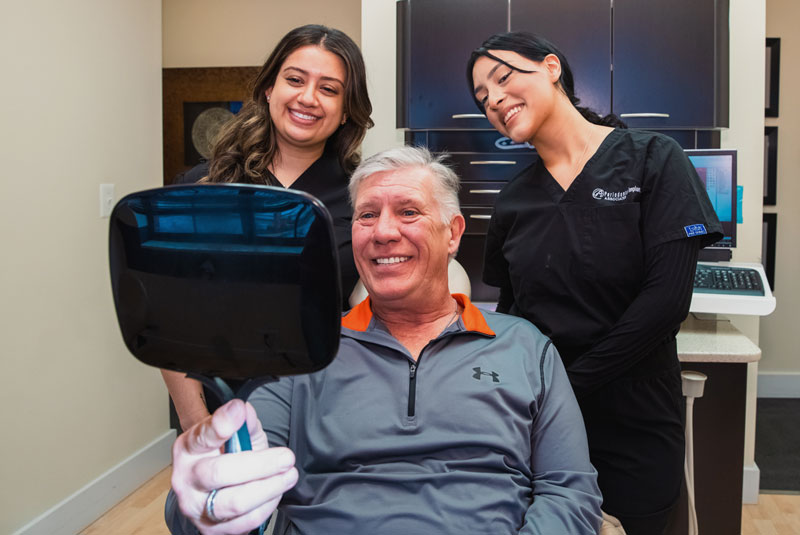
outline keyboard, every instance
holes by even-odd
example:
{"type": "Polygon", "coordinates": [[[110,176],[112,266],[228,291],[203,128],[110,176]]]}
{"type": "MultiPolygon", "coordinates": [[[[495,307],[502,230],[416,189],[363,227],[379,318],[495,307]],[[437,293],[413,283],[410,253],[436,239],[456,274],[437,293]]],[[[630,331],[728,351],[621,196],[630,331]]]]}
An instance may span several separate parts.
{"type": "Polygon", "coordinates": [[[755,269],[742,267],[720,266],[714,266],[706,264],[698,264],[694,280],[694,292],[699,293],[756,296],[764,296],[765,292],[759,272],[755,269]]]}

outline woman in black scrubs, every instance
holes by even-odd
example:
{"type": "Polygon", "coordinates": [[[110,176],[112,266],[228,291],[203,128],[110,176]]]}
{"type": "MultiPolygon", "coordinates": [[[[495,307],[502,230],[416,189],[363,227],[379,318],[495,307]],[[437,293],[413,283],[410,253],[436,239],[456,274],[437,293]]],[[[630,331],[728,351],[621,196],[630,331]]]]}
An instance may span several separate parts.
{"type": "MultiPolygon", "coordinates": [[[[323,202],[331,214],[339,253],[343,293],[345,304],[358,279],[351,247],[351,212],[347,187],[350,174],[359,162],[359,149],[368,128],[374,124],[370,118],[372,108],[367,91],[364,61],[358,47],[344,32],[318,25],[307,25],[292,30],[282,38],[269,57],[254,82],[252,97],[221,131],[210,161],[199,165],[177,178],[176,183],[238,183],[261,184],[297,189],[310,193],[323,202]]],[[[216,400],[205,399],[201,385],[180,373],[161,370],[183,428],[187,429],[209,414],[206,401],[213,405],[216,400]]]]}
{"type": "Polygon", "coordinates": [[[684,451],[681,384],[675,336],[688,311],[698,250],[721,238],[722,230],[700,180],[681,148],[668,136],[628,129],[614,116],[601,117],[577,104],[570,67],[562,53],[545,39],[529,33],[496,34],[472,53],[466,75],[479,108],[499,132],[517,142],[530,142],[541,158],[507,184],[498,197],[487,236],[483,281],[501,289],[498,310],[527,318],[552,339],[563,359],[584,416],[592,461],[598,471],[605,511],[619,518],[628,535],[663,533],[678,499],[683,473],[684,451]]]}

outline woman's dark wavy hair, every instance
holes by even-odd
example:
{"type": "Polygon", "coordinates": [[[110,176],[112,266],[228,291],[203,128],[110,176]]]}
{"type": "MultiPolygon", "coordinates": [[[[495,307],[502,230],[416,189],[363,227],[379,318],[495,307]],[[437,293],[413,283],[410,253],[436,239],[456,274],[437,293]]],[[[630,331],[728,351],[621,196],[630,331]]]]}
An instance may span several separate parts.
{"type": "Polygon", "coordinates": [[[627,128],[626,124],[614,114],[610,114],[603,117],[588,108],[579,106],[580,100],[574,93],[574,81],[572,72],[566,57],[556,46],[543,37],[529,32],[510,32],[492,35],[478,48],[473,51],[468,62],[466,71],[468,84],[476,104],[481,111],[485,112],[484,106],[474,97],[473,67],[479,57],[487,57],[499,62],[516,71],[524,73],[530,72],[511,65],[491,54],[490,50],[502,50],[514,52],[533,61],[540,62],[549,54],[553,54],[559,59],[561,66],[561,75],[556,83],[583,117],[592,123],[620,128],[627,128]]]}
{"type": "Polygon", "coordinates": [[[231,182],[271,184],[268,167],[278,152],[274,127],[268,111],[265,91],[274,85],[282,65],[291,53],[304,46],[315,45],[333,53],[343,60],[346,70],[343,110],[348,120],[337,129],[327,141],[325,150],[335,152],[344,170],[349,174],[360,162],[359,148],[368,128],[374,124],[370,117],[372,108],[367,89],[364,61],[358,46],[344,32],[320,25],[305,25],[292,30],[283,37],[269,56],[253,83],[252,99],[244,105],[237,115],[223,127],[215,144],[208,175],[202,182],[231,182]]]}

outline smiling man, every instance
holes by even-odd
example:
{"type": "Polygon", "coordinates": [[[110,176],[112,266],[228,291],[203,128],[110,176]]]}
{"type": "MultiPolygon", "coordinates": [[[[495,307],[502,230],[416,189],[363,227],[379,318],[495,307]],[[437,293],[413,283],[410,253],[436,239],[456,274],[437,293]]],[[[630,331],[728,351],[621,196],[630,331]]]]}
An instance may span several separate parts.
{"type": "Polygon", "coordinates": [[[247,406],[235,400],[179,437],[174,448],[173,483],[167,514],[173,533],[244,533],[258,526],[277,508],[277,534],[320,534],[513,533],[586,535],[596,533],[601,523],[600,497],[594,468],[590,464],[582,418],[559,357],[549,340],[526,320],[477,309],[464,294],[448,294],[447,263],[457,250],[466,224],[458,206],[457,175],[423,149],[404,147],[380,153],[363,162],[351,177],[350,193],[354,211],[352,229],[355,263],[370,296],[343,317],[340,351],[333,363],[315,374],[283,378],[254,392],[247,406]],[[219,447],[247,419],[255,451],[221,456],[219,447]]]}

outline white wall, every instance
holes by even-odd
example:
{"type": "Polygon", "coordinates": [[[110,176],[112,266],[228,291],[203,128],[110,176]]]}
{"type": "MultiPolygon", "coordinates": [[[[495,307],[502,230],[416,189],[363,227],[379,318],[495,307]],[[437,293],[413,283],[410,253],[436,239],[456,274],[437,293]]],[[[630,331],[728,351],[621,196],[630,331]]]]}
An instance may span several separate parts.
{"type": "MultiPolygon", "coordinates": [[[[738,227],[737,246],[733,260],[739,262],[761,262],[761,239],[763,191],[763,132],[765,12],[765,0],[730,0],[730,127],[721,134],[722,148],[734,148],[738,150],[737,167],[739,184],[743,186],[742,215],[743,223],[738,227]]],[[[747,392],[744,464],[745,468],[744,495],[747,502],[752,503],[757,499],[758,487],[758,470],[754,461],[758,362],[748,365],[748,388],[747,392]]],[[[732,323],[755,342],[759,343],[759,318],[754,316],[731,316],[732,323]]]]}
{"type": "Polygon", "coordinates": [[[800,397],[800,354],[795,333],[800,312],[800,279],[796,276],[800,269],[800,248],[797,243],[800,232],[800,212],[797,207],[800,196],[800,181],[797,176],[800,165],[800,100],[800,39],[796,27],[800,17],[800,4],[795,0],[767,0],[766,13],[766,36],[781,38],[781,54],[779,100],[779,118],[766,118],[766,124],[778,128],[777,205],[763,210],[778,214],[775,275],[776,311],[761,320],[761,334],[762,360],[760,364],[759,395],[800,397]]]}
{"type": "Polygon", "coordinates": [[[396,0],[361,0],[361,22],[362,48],[365,59],[369,90],[373,106],[373,119],[375,126],[369,130],[362,146],[362,156],[367,157],[380,151],[405,144],[403,130],[395,128],[396,122],[396,0]]]}
{"type": "MultiPolygon", "coordinates": [[[[761,262],[761,245],[763,181],[763,133],[765,6],[765,0],[730,0],[730,127],[721,132],[721,147],[737,149],[737,172],[739,185],[743,186],[742,213],[743,223],[738,226],[737,243],[733,258],[737,262],[761,262]]],[[[733,323],[758,344],[758,318],[753,316],[731,316],[733,323]]]]}
{"type": "Polygon", "coordinates": [[[3,251],[0,266],[0,476],[0,532],[9,534],[167,431],[166,394],[157,371],[138,363],[123,347],[111,302],[107,252],[108,220],[99,218],[98,184],[115,182],[118,197],[128,192],[158,185],[161,178],[161,13],[159,0],[39,0],[27,2],[5,2],[0,20],[0,103],[0,159],[3,163],[0,178],[0,243],[3,251]]]}
{"type": "Polygon", "coordinates": [[[360,4],[359,0],[189,0],[163,0],[163,64],[164,68],[183,67],[216,67],[261,65],[282,36],[292,28],[306,24],[321,24],[339,29],[351,37],[356,43],[360,43],[360,4]]]}

